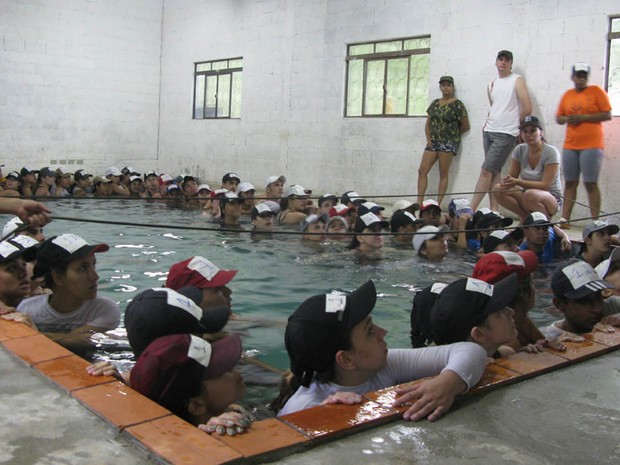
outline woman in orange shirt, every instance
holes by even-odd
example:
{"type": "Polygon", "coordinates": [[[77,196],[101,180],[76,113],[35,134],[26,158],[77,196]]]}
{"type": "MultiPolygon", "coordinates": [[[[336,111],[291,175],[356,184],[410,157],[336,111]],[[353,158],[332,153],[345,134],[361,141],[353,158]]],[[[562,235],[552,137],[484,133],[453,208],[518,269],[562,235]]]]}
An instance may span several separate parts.
{"type": "Polygon", "coordinates": [[[604,146],[602,122],[611,119],[611,106],[607,95],[603,89],[595,85],[588,86],[588,79],[591,67],[585,63],[577,63],[572,68],[572,77],[575,87],[564,94],[556,113],[556,121],[562,125],[567,124],[566,136],[563,148],[562,167],[565,180],[565,197],[562,210],[562,216],[563,228],[569,228],[568,222],[575,202],[580,174],[583,173],[583,179],[588,195],[591,217],[600,216],[601,196],[598,184],[598,177],[602,163],[604,146]]]}

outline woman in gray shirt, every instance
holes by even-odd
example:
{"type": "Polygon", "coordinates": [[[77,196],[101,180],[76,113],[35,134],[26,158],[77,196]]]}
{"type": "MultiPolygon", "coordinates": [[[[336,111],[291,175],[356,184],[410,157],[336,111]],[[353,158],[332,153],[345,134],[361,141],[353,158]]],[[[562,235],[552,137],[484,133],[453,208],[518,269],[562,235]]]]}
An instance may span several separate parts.
{"type": "Polygon", "coordinates": [[[536,211],[544,213],[549,219],[558,211],[562,200],[562,191],[560,175],[560,157],[558,149],[544,142],[542,127],[537,117],[528,115],[520,126],[521,136],[525,143],[518,145],[513,151],[511,157],[511,163],[508,173],[494,189],[494,195],[500,205],[519,215],[522,222],[529,213],[536,211]]]}

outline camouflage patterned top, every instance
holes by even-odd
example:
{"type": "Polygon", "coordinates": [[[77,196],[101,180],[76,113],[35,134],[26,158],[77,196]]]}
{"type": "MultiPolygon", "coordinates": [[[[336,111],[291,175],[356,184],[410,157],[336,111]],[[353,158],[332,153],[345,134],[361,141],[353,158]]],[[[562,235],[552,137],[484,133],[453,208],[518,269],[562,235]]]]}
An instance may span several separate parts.
{"type": "Polygon", "coordinates": [[[440,106],[440,99],[436,99],[430,105],[427,110],[430,124],[430,133],[432,142],[460,142],[461,136],[459,128],[459,124],[462,119],[468,116],[467,111],[463,103],[457,99],[446,105],[440,106]]]}

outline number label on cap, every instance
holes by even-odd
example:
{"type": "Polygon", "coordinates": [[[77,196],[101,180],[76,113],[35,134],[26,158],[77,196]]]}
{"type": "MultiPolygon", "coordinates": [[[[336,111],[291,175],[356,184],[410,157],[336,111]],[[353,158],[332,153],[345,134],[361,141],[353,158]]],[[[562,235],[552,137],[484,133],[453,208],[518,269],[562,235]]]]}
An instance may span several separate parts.
{"type": "Polygon", "coordinates": [[[325,311],[328,313],[332,313],[343,312],[346,307],[346,296],[341,294],[326,294],[325,311]]]}

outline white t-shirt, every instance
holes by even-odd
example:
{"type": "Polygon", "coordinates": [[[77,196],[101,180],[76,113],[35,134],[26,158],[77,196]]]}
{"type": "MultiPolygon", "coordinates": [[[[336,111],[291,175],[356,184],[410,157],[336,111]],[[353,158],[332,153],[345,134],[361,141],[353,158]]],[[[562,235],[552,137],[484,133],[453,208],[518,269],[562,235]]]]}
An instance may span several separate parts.
{"type": "Polygon", "coordinates": [[[332,382],[324,383],[313,381],[308,388],[301,386],[279,412],[278,416],[284,415],[318,405],[330,395],[340,391],[352,392],[362,394],[422,378],[437,375],[443,371],[450,370],[456,373],[467,385],[469,389],[477,383],[485,370],[487,357],[483,348],[476,344],[468,342],[462,342],[448,345],[415,349],[393,349],[388,351],[386,368],[378,372],[366,382],[357,386],[342,386],[332,382]]]}
{"type": "Polygon", "coordinates": [[[95,299],[87,301],[78,309],[73,312],[65,314],[58,312],[51,307],[48,300],[51,294],[44,294],[23,300],[17,307],[17,311],[21,312],[30,316],[41,332],[68,332],[81,326],[87,325],[108,330],[117,328],[120,321],[120,310],[118,305],[113,301],[105,297],[96,297],[95,299]]]}
{"type": "Polygon", "coordinates": [[[515,73],[513,73],[503,78],[497,78],[490,83],[488,90],[491,97],[492,105],[486,122],[483,130],[486,132],[505,133],[516,137],[519,133],[520,116],[519,105],[516,90],[516,81],[520,76],[515,73]]]}
{"type": "MultiPolygon", "coordinates": [[[[620,312],[620,297],[616,296],[612,296],[603,300],[603,316],[607,316],[616,314],[620,312]]],[[[563,319],[557,321],[546,327],[540,330],[547,339],[553,339],[558,337],[567,331],[560,328],[559,325],[564,321],[563,319]]]]}

